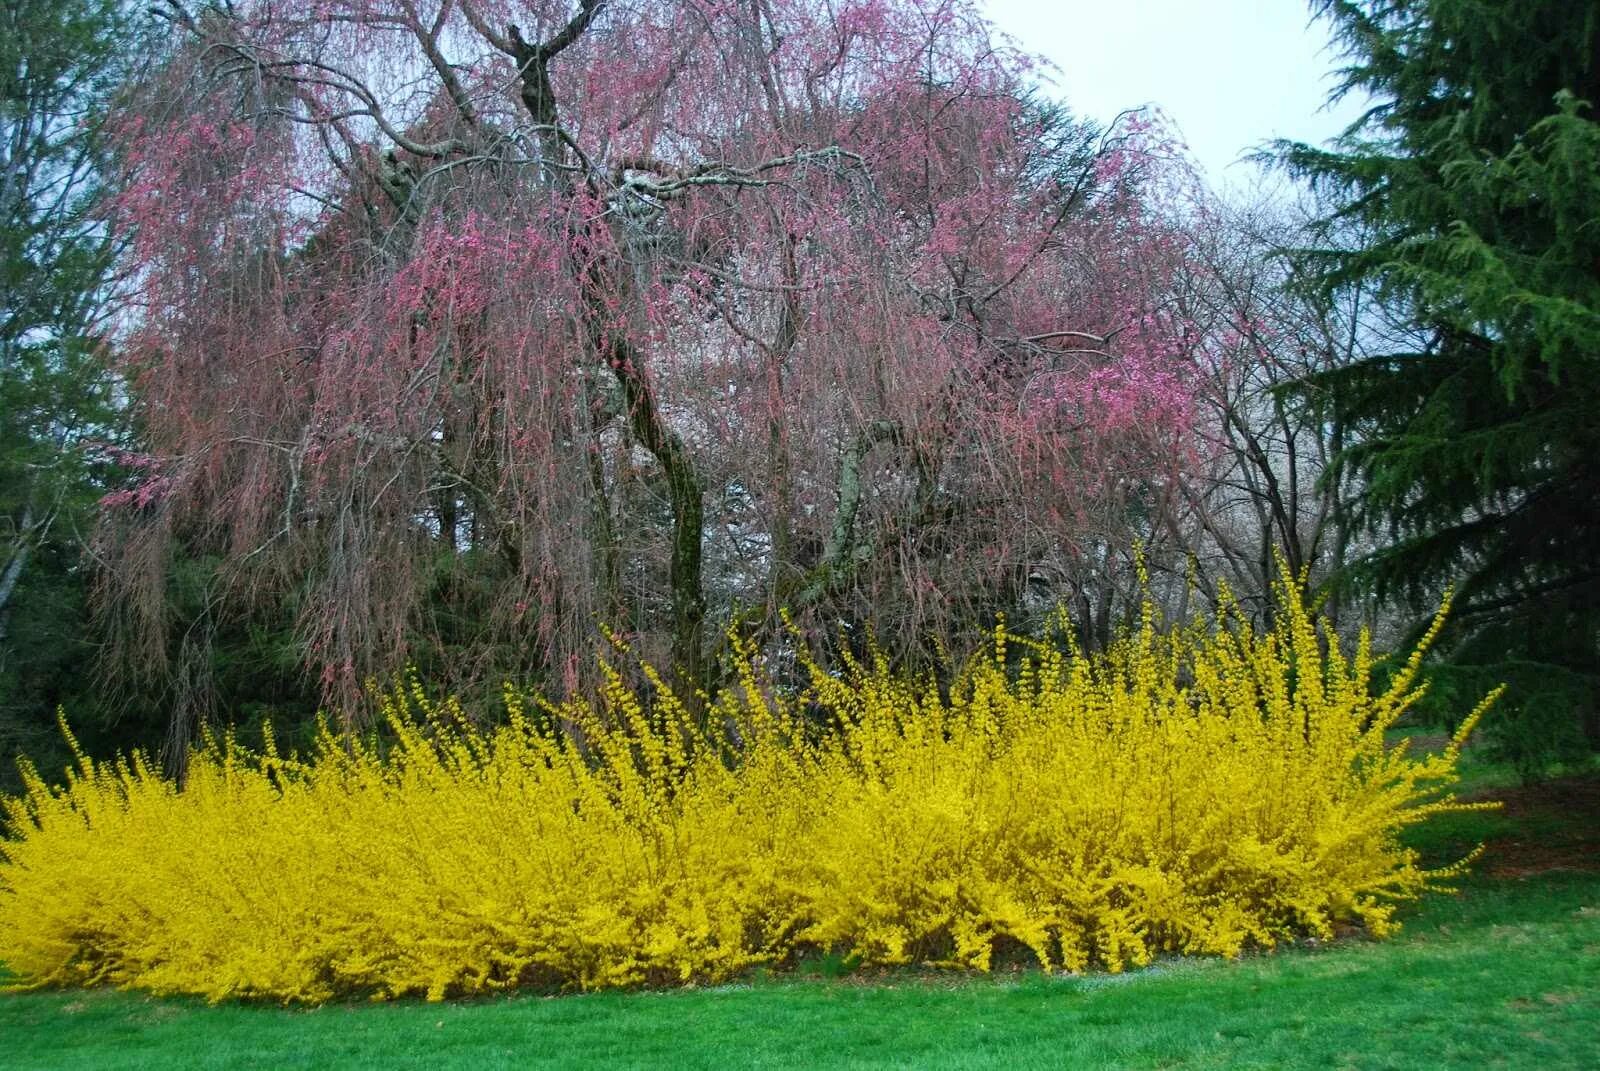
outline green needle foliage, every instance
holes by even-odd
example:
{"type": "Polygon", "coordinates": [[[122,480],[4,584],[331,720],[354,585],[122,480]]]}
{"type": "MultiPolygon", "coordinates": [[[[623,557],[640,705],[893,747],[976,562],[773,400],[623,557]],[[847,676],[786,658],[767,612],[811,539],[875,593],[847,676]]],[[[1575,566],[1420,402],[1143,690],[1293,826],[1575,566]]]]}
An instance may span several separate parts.
{"type": "Polygon", "coordinates": [[[1319,0],[1315,8],[1333,27],[1350,60],[1338,94],[1370,95],[1373,105],[1330,151],[1285,142],[1277,145],[1280,163],[1323,195],[1331,208],[1295,256],[1299,270],[1323,293],[1362,292],[1408,325],[1401,342],[1378,343],[1370,355],[1317,379],[1310,387],[1347,443],[1331,476],[1356,489],[1357,518],[1383,537],[1380,549],[1361,560],[1343,579],[1382,598],[1426,602],[1446,583],[1457,583],[1453,681],[1442,677],[1442,691],[1465,690],[1497,678],[1512,684],[1507,746],[1529,769],[1600,738],[1595,707],[1600,615],[1600,130],[1600,3],[1571,0],[1319,0]]]}

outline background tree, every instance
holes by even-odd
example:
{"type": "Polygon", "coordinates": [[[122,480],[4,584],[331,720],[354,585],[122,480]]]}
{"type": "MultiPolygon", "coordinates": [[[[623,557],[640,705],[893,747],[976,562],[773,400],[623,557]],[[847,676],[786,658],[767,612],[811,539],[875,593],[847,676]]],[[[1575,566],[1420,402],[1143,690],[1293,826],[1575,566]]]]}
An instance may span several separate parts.
{"type": "MultiPolygon", "coordinates": [[[[1276,610],[1273,582],[1281,561],[1316,589],[1339,570],[1353,544],[1339,483],[1321,479],[1339,442],[1316,402],[1289,389],[1358,357],[1363,343],[1359,301],[1326,299],[1295,285],[1291,268],[1276,252],[1302,232],[1305,219],[1301,206],[1285,202],[1282,191],[1259,191],[1226,199],[1199,189],[1186,215],[1192,236],[1180,300],[1185,317],[1206,340],[1196,382],[1197,444],[1204,462],[1190,467],[1156,537],[1157,556],[1168,550],[1180,592],[1192,581],[1203,599],[1215,600],[1222,582],[1242,604],[1268,622],[1276,610]]],[[[1338,600],[1323,606],[1330,622],[1341,621],[1338,600]]]]}
{"type": "MultiPolygon", "coordinates": [[[[1188,456],[1190,336],[1174,303],[1186,239],[1155,204],[1159,134],[1134,116],[1097,132],[1030,98],[1027,60],[995,42],[975,10],[958,0],[518,3],[279,0],[164,10],[186,45],[130,98],[117,126],[125,174],[114,208],[137,298],[120,349],[149,451],[105,511],[106,605],[125,660],[190,679],[218,631],[291,619],[297,654],[339,710],[355,713],[363,678],[415,659],[449,686],[513,678],[576,686],[605,622],[692,687],[709,687],[723,629],[791,607],[822,636],[875,629],[891,652],[910,657],[941,641],[959,655],[996,611],[1021,605],[1041,564],[1081,557],[1087,534],[1125,546],[1139,502],[1169,486],[1188,456]],[[213,561],[201,615],[174,646],[170,579],[182,559],[213,561]]],[[[198,715],[175,711],[175,746],[198,715]]]]}
{"type": "Polygon", "coordinates": [[[1600,633],[1600,420],[1600,187],[1600,130],[1592,107],[1600,97],[1600,4],[1557,0],[1510,5],[1454,0],[1318,3],[1351,58],[1340,92],[1371,93],[1374,105],[1332,151],[1283,144],[1281,161],[1330,200],[1317,244],[1298,253],[1299,264],[1328,292],[1361,288],[1417,326],[1416,342],[1366,357],[1318,378],[1333,420],[1348,431],[1350,444],[1336,458],[1336,473],[1361,480],[1360,519],[1388,538],[1345,576],[1353,590],[1421,601],[1458,578],[1454,665],[1479,669],[1478,678],[1511,678],[1523,718],[1541,721],[1521,737],[1536,747],[1553,747],[1586,725],[1590,743],[1600,742],[1595,693],[1600,633]]]}
{"type": "Polygon", "coordinates": [[[26,747],[36,753],[54,737],[53,712],[57,702],[91,708],[84,670],[93,657],[86,607],[87,572],[80,557],[97,498],[104,492],[108,459],[85,445],[112,437],[116,419],[106,374],[95,358],[107,257],[106,231],[89,212],[102,180],[99,128],[117,79],[125,72],[126,24],[113,0],[13,0],[0,9],[0,753],[26,747]]]}

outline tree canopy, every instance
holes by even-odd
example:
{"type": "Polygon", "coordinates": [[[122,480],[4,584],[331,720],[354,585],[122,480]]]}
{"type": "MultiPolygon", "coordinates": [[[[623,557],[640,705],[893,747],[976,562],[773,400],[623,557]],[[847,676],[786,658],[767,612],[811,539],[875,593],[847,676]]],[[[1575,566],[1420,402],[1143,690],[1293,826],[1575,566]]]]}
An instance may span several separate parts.
{"type": "Polygon", "coordinates": [[[1017,603],[1039,566],[1078,553],[1086,532],[1124,544],[1129,504],[1160,494],[1188,456],[1190,356],[1200,343],[1170,304],[1186,242],[1157,212],[1160,134],[1134,115],[1099,131],[1034,98],[1027,58],[994,40],[974,7],[959,0],[709,3],[256,0],[233,5],[164,7],[179,42],[164,70],[133,94],[116,121],[124,173],[114,209],[139,304],[119,351],[148,441],[133,480],[108,499],[105,543],[133,661],[152,667],[168,657],[163,578],[184,553],[218,561],[205,611],[213,621],[289,618],[307,668],[346,711],[366,678],[414,658],[457,678],[571,680],[605,622],[700,688],[728,627],[787,608],[830,631],[871,626],[895,650],[945,640],[1017,603]]]}

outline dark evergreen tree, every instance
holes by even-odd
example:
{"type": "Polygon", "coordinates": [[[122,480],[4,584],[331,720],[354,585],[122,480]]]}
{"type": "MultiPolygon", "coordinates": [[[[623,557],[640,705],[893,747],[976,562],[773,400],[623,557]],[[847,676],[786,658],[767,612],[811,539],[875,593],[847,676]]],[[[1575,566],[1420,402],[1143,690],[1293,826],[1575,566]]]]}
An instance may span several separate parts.
{"type": "Polygon", "coordinates": [[[1301,271],[1325,292],[1359,289],[1414,326],[1413,343],[1384,348],[1309,385],[1349,443],[1331,477],[1350,481],[1360,519],[1386,538],[1345,580],[1379,596],[1421,603],[1455,583],[1453,665],[1463,692],[1498,678],[1511,682],[1523,758],[1533,762],[1566,744],[1600,741],[1595,705],[1600,645],[1600,123],[1600,4],[1588,0],[1321,0],[1314,9],[1332,25],[1349,61],[1338,94],[1371,95],[1372,107],[1329,151],[1285,142],[1277,147],[1281,163],[1327,199],[1330,210],[1296,258],[1301,271]]]}
{"type": "Polygon", "coordinates": [[[52,713],[57,702],[79,707],[88,692],[94,649],[89,641],[83,543],[109,471],[109,453],[91,447],[91,441],[114,437],[117,415],[110,384],[96,357],[96,327],[107,260],[106,235],[91,214],[100,179],[98,123],[128,61],[126,21],[116,0],[8,0],[0,9],[0,786],[11,771],[11,751],[39,751],[56,737],[52,713]]]}

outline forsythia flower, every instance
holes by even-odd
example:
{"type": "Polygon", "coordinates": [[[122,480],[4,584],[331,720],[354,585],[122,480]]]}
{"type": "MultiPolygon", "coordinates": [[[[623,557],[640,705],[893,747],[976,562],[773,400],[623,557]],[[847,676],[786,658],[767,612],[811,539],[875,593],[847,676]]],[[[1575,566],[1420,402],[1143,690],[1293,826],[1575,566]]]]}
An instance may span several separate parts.
{"type": "Polygon", "coordinates": [[[746,650],[738,682],[699,718],[656,682],[649,705],[613,672],[597,709],[575,703],[529,711],[511,689],[502,726],[476,730],[455,702],[433,703],[415,682],[383,694],[387,743],[323,733],[306,760],[213,738],[193,754],[181,792],[139,756],[109,764],[81,757],[58,788],[25,765],[25,795],[3,801],[9,832],[0,845],[0,957],[26,986],[109,983],[159,992],[317,1002],[345,994],[447,996],[522,986],[593,988],[712,980],[823,948],[872,964],[916,962],[988,970],[997,954],[1025,954],[1048,970],[1121,969],[1166,953],[1232,954],[1356,921],[1378,936],[1394,930],[1393,908],[1460,870],[1425,871],[1397,837],[1403,827],[1461,805],[1448,795],[1460,746],[1486,701],[1442,754],[1418,759],[1383,736],[1417,696],[1418,652],[1380,695],[1369,688],[1373,659],[1366,637],[1349,653],[1303,609],[1294,584],[1281,585],[1285,611],[1264,635],[1227,607],[1214,620],[1160,632],[1147,611],[1142,626],[1102,654],[1005,634],[947,686],[895,674],[878,658],[831,675],[814,666],[806,692],[786,698],[757,678],[746,650]]]}

